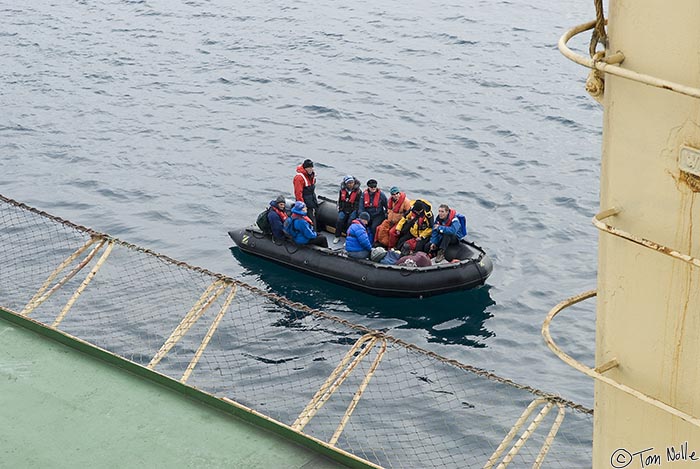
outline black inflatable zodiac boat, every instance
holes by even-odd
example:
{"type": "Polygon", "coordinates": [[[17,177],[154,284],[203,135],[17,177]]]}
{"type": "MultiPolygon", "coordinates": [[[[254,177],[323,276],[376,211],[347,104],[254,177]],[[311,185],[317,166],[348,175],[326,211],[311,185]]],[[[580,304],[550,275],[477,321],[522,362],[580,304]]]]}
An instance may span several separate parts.
{"type": "MultiPolygon", "coordinates": [[[[324,279],[377,296],[400,297],[425,297],[460,290],[470,289],[484,284],[493,269],[493,265],[483,249],[471,241],[461,240],[459,244],[451,246],[445,251],[445,258],[450,261],[426,267],[412,267],[380,264],[369,260],[359,260],[348,257],[344,252],[342,244],[324,248],[313,246],[299,246],[290,241],[279,242],[273,241],[272,237],[263,233],[256,225],[230,230],[230,236],[242,252],[261,257],[324,279]]],[[[321,197],[317,217],[320,226],[334,226],[337,214],[334,202],[321,197]]],[[[333,234],[321,230],[320,234],[332,238],[333,234]]]]}

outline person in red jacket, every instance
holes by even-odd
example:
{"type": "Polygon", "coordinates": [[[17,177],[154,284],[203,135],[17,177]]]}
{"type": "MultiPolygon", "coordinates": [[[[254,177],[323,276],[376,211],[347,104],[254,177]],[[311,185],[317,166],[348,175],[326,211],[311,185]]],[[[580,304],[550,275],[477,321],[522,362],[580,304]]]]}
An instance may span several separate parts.
{"type": "Polygon", "coordinates": [[[296,201],[300,201],[305,203],[307,210],[307,215],[318,229],[322,228],[317,225],[316,215],[316,211],[318,207],[318,200],[315,192],[316,180],[314,169],[314,164],[312,160],[306,159],[303,163],[296,168],[296,173],[293,179],[294,191],[296,201]]]}

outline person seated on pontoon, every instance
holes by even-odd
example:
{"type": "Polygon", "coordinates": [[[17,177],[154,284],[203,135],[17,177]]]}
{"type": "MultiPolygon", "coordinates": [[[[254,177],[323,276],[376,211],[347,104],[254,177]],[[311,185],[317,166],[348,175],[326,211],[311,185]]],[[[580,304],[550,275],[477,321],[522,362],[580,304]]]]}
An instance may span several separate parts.
{"type": "Polygon", "coordinates": [[[280,195],[274,200],[270,201],[267,217],[274,240],[281,241],[285,239],[284,224],[288,217],[285,209],[286,207],[286,200],[284,196],[280,195]]]}
{"type": "Polygon", "coordinates": [[[460,239],[467,235],[466,224],[466,217],[458,213],[445,204],[441,204],[438,209],[438,215],[435,221],[430,239],[428,253],[431,258],[434,258],[436,263],[445,259],[445,251],[449,245],[458,244],[460,239]]]}
{"type": "Polygon", "coordinates": [[[434,222],[431,205],[425,200],[418,199],[414,202],[410,212],[403,217],[396,225],[391,234],[392,240],[398,238],[395,245],[397,249],[411,253],[419,251],[425,251],[425,245],[428,244],[431,236],[434,222]]]}
{"type": "Polygon", "coordinates": [[[372,248],[369,234],[367,228],[370,218],[369,214],[366,212],[362,212],[357,219],[353,221],[347,231],[347,236],[345,245],[345,249],[349,257],[360,259],[368,259],[372,248]]]}
{"type": "Polygon", "coordinates": [[[297,201],[292,208],[292,214],[285,223],[285,232],[290,235],[295,244],[302,245],[309,244],[327,248],[328,244],[327,239],[322,235],[317,234],[311,220],[307,215],[307,208],[304,202],[297,201]]]}

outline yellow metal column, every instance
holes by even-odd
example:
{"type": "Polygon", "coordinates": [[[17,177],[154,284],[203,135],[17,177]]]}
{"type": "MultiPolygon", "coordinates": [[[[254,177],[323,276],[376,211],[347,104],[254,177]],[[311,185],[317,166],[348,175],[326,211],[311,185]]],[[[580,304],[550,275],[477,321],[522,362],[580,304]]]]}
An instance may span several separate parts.
{"type": "MultiPolygon", "coordinates": [[[[600,367],[614,359],[617,365],[605,372],[605,376],[695,417],[700,415],[700,277],[697,267],[603,231],[600,236],[597,312],[596,366],[600,367]]],[[[700,257],[700,203],[696,203],[700,186],[679,169],[680,148],[685,144],[700,148],[700,102],[697,98],[607,73],[605,80],[603,153],[601,177],[601,211],[615,207],[621,210],[606,221],[617,228],[694,257],[700,257]]],[[[700,3],[695,0],[664,2],[648,0],[611,0],[609,8],[608,54],[621,51],[625,58],[619,68],[692,87],[700,86],[700,3]]],[[[700,429],[693,424],[598,379],[595,384],[594,467],[643,467],[673,462],[688,441],[688,458],[694,449],[700,458],[700,429]]]]}

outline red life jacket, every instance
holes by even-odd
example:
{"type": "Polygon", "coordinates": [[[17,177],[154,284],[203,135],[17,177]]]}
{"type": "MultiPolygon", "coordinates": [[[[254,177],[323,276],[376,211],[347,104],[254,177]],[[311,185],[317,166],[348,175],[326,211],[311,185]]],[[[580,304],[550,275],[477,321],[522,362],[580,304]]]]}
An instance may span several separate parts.
{"type": "Polygon", "coordinates": [[[287,214],[283,211],[274,206],[269,207],[279,216],[283,224],[285,222],[287,218],[287,214]]]}
{"type": "Polygon", "coordinates": [[[381,190],[380,192],[379,188],[375,193],[375,195],[374,200],[371,200],[371,196],[369,190],[370,189],[368,189],[364,191],[364,207],[367,208],[379,208],[381,190]]]}
{"type": "Polygon", "coordinates": [[[351,204],[354,204],[358,194],[361,191],[357,190],[352,190],[348,196],[348,191],[346,188],[342,188],[340,192],[340,201],[345,202],[347,202],[351,204]]]}
{"type": "Polygon", "coordinates": [[[394,205],[394,200],[393,198],[389,198],[388,203],[388,210],[392,210],[396,213],[400,213],[404,210],[401,210],[401,209],[406,198],[406,197],[405,193],[401,192],[398,199],[394,205]]]}
{"type": "Polygon", "coordinates": [[[314,225],[311,219],[306,215],[302,216],[295,213],[294,214],[293,212],[292,217],[293,220],[298,219],[302,219],[306,221],[312,226],[314,226],[314,225]]]}
{"type": "Polygon", "coordinates": [[[446,223],[440,223],[446,226],[450,227],[452,222],[455,218],[456,214],[456,210],[451,208],[448,214],[447,219],[445,222],[446,223]]]}
{"type": "Polygon", "coordinates": [[[297,175],[301,175],[303,180],[304,184],[305,187],[315,185],[316,181],[315,174],[315,172],[312,172],[310,176],[303,167],[304,166],[300,166],[298,167],[297,168],[297,175]]]}

